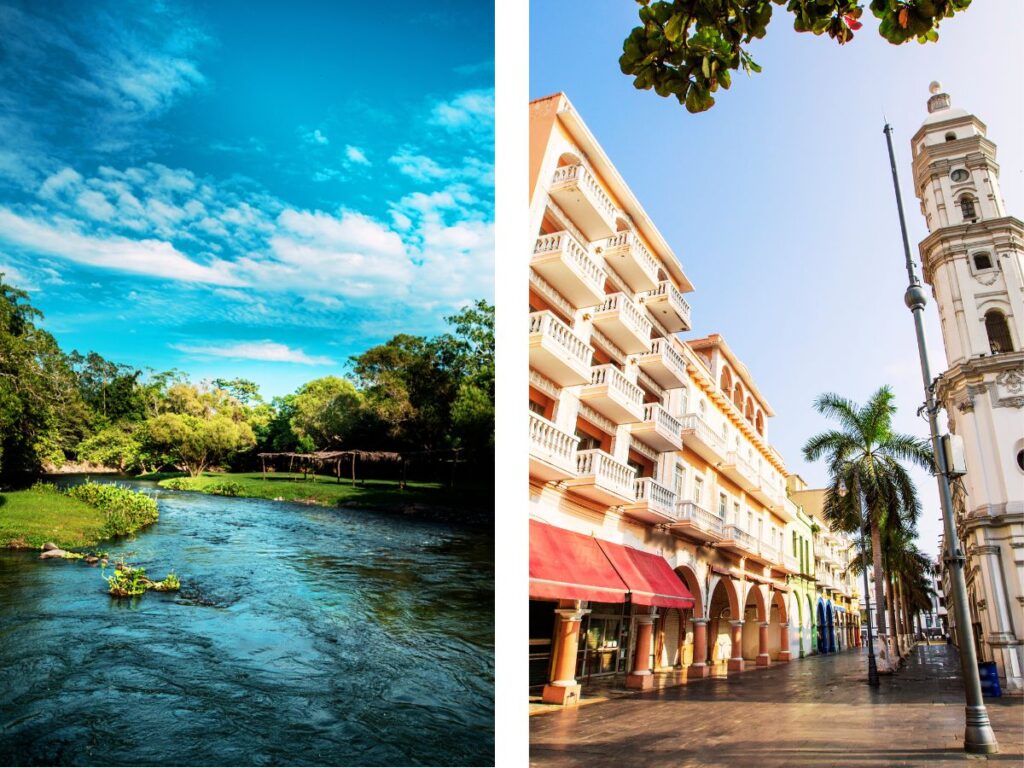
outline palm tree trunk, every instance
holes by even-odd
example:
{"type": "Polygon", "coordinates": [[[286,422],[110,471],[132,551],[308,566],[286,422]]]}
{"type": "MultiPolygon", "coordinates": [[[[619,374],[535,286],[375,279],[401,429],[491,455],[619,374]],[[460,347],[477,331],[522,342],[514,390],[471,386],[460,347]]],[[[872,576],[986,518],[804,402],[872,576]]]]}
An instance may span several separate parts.
{"type": "Polygon", "coordinates": [[[877,622],[877,634],[880,641],[880,650],[879,657],[880,669],[889,670],[889,656],[885,639],[886,635],[885,616],[885,606],[884,579],[882,565],[882,554],[881,535],[876,516],[872,515],[870,523],[872,548],[872,564],[874,572],[875,602],[875,615],[877,622]]]}
{"type": "Polygon", "coordinates": [[[896,612],[894,582],[890,579],[887,584],[886,597],[888,598],[887,603],[887,607],[889,618],[892,656],[892,669],[895,670],[900,655],[899,632],[898,626],[896,620],[896,612]]]}

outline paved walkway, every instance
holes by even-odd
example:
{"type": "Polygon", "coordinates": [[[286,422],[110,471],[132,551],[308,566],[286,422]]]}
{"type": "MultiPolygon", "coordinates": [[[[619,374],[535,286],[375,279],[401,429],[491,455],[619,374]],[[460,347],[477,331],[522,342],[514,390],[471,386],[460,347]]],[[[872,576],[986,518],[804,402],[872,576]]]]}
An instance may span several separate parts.
{"type": "MultiPolygon", "coordinates": [[[[955,647],[919,645],[899,674],[884,677],[877,692],[866,686],[864,653],[851,651],[832,656],[816,656],[725,679],[710,679],[694,684],[615,699],[593,706],[530,718],[531,765],[561,767],[719,766],[769,768],[797,766],[949,766],[983,762],[987,759],[962,752],[964,702],[955,647]]],[[[1005,697],[985,700],[1002,751],[986,761],[1024,766],[1024,699],[1005,697]]]]}

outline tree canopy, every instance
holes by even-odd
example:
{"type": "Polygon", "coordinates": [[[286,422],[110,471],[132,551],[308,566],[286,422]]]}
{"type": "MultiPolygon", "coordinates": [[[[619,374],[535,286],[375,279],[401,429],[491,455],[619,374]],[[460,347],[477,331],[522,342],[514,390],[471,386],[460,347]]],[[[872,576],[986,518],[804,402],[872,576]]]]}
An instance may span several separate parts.
{"type": "MultiPolygon", "coordinates": [[[[828,36],[841,45],[851,41],[862,26],[863,5],[855,0],[638,0],[640,25],[625,38],[619,63],[622,73],[633,76],[636,89],[653,89],[662,97],[675,96],[692,114],[708,110],[715,104],[714,94],[720,89],[730,89],[734,71],[760,72],[761,68],[751,57],[748,48],[751,41],[765,37],[775,6],[785,6],[785,11],[792,16],[794,31],[828,36]]],[[[972,0],[870,0],[870,11],[879,20],[878,33],[889,42],[898,45],[914,39],[922,43],[937,41],[940,21],[968,8],[972,0]]]]}

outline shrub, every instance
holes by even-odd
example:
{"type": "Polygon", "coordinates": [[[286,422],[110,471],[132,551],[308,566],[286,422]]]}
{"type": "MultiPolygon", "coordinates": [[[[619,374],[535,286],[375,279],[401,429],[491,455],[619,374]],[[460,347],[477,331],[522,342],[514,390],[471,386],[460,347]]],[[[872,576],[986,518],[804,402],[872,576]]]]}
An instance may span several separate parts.
{"type": "Polygon", "coordinates": [[[236,497],[240,495],[244,490],[242,485],[236,482],[227,481],[213,484],[208,486],[204,489],[207,493],[224,496],[236,497]]]}
{"type": "Polygon", "coordinates": [[[89,482],[69,488],[66,495],[94,506],[105,513],[104,537],[130,534],[142,527],[157,521],[159,514],[156,502],[143,493],[116,485],[89,482]]]}
{"type": "Polygon", "coordinates": [[[194,490],[189,478],[178,477],[165,480],[159,483],[161,486],[172,490],[185,491],[194,490]]]}

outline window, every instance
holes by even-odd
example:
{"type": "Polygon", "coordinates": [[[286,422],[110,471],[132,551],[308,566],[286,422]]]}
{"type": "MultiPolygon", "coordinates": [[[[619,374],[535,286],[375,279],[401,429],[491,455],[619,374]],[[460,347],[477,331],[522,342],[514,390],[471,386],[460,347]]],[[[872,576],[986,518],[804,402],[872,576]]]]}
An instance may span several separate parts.
{"type": "Polygon", "coordinates": [[[986,252],[981,252],[973,255],[974,266],[977,271],[987,270],[992,269],[992,262],[990,254],[986,252]]]}
{"type": "Polygon", "coordinates": [[[575,433],[580,439],[577,449],[581,451],[586,450],[601,449],[601,444],[599,440],[578,429],[577,429],[575,433]]]}
{"type": "Polygon", "coordinates": [[[695,476],[694,481],[694,500],[695,504],[700,505],[702,504],[703,496],[703,484],[704,486],[703,478],[695,476]]]}
{"type": "Polygon", "coordinates": [[[977,218],[977,216],[974,198],[967,196],[961,198],[959,205],[961,206],[962,215],[964,220],[973,220],[977,218]]]}
{"type": "Polygon", "coordinates": [[[740,516],[740,505],[738,502],[734,502],[733,507],[733,522],[738,523],[740,516]]]}
{"type": "Polygon", "coordinates": [[[955,132],[947,132],[945,135],[945,141],[953,141],[957,139],[955,132]]]}
{"type": "Polygon", "coordinates": [[[531,400],[529,402],[529,407],[530,411],[539,416],[543,417],[545,409],[541,403],[531,400]]]}
{"type": "Polygon", "coordinates": [[[994,309],[988,311],[985,315],[985,326],[992,354],[1012,352],[1013,348],[1006,318],[1000,311],[994,309]]]}
{"type": "Polygon", "coordinates": [[[1017,463],[1021,470],[1024,471],[1024,450],[1019,450],[1016,457],[1017,463]]]}
{"type": "Polygon", "coordinates": [[[683,464],[677,461],[674,466],[673,479],[673,489],[677,497],[678,498],[682,498],[685,479],[685,468],[683,464]]]}
{"type": "Polygon", "coordinates": [[[720,493],[719,500],[719,505],[718,512],[719,516],[724,519],[726,514],[727,508],[727,498],[724,493],[720,493]]]}
{"type": "Polygon", "coordinates": [[[680,391],[680,413],[684,415],[688,413],[688,394],[686,388],[682,388],[680,391]]]}

